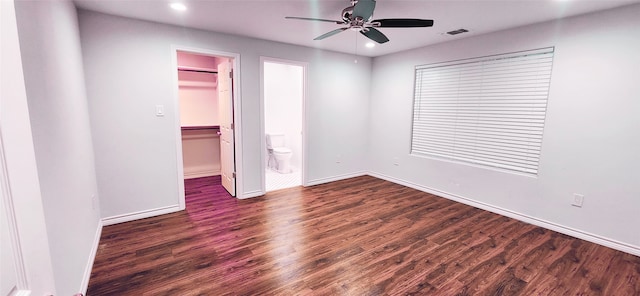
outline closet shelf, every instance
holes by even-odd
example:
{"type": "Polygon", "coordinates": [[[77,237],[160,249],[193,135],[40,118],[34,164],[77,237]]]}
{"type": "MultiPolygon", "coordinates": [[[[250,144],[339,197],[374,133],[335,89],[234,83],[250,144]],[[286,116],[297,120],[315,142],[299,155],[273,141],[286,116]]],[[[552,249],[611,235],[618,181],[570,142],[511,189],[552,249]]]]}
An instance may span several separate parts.
{"type": "Polygon", "coordinates": [[[218,130],[221,128],[217,125],[213,126],[183,126],[182,125],[181,130],[185,131],[186,130],[218,130]]]}

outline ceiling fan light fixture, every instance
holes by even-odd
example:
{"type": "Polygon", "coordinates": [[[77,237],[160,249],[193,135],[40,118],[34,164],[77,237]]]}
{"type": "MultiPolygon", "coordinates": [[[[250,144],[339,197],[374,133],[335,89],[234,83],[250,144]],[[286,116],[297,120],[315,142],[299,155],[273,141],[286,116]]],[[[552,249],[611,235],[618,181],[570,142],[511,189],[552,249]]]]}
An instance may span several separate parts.
{"type": "Polygon", "coordinates": [[[371,48],[375,47],[375,43],[371,42],[367,42],[365,45],[365,47],[370,48],[371,48]]]}
{"type": "Polygon", "coordinates": [[[168,5],[173,9],[179,11],[186,11],[187,9],[186,5],[182,4],[184,3],[175,2],[168,5]]]}

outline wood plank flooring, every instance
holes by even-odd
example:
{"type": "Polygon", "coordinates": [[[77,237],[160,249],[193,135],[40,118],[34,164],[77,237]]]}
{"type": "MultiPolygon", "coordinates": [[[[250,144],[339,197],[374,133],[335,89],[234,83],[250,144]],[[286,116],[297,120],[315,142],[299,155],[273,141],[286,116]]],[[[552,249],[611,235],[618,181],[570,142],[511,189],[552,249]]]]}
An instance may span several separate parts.
{"type": "Polygon", "coordinates": [[[305,188],[300,187],[276,191],[258,199],[238,200],[225,193],[216,177],[194,179],[186,181],[187,211],[104,227],[87,294],[93,295],[640,295],[640,257],[621,252],[368,176],[305,188]]]}

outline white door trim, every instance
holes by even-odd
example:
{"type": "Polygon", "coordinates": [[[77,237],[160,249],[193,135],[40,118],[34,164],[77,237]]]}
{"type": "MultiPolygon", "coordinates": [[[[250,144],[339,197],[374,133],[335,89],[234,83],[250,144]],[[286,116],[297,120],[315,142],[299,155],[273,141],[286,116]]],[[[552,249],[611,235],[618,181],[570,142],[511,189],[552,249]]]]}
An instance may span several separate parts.
{"type": "Polygon", "coordinates": [[[234,128],[235,146],[234,144],[235,156],[236,178],[236,198],[243,198],[243,176],[242,139],[241,134],[242,127],[241,112],[240,61],[240,54],[228,52],[177,45],[171,45],[171,52],[173,80],[174,98],[174,110],[176,110],[175,119],[177,180],[179,193],[179,206],[180,210],[186,209],[184,182],[184,172],[182,154],[182,145],[180,117],[180,109],[178,78],[178,74],[176,70],[178,68],[177,59],[177,52],[180,51],[203,55],[228,57],[232,59],[233,71],[233,86],[234,128]]]}
{"type": "Polygon", "coordinates": [[[308,153],[307,146],[307,112],[306,101],[308,89],[307,84],[308,73],[307,75],[308,62],[303,62],[283,59],[270,57],[260,56],[260,111],[261,163],[261,195],[266,194],[266,161],[267,157],[266,146],[264,103],[264,66],[265,62],[270,62],[303,67],[303,83],[302,106],[302,166],[301,170],[302,178],[302,186],[309,186],[307,174],[308,153]]]}
{"type": "Polygon", "coordinates": [[[12,250],[14,262],[14,267],[16,270],[16,285],[13,291],[14,295],[27,295],[30,293],[24,259],[22,251],[22,247],[18,230],[15,210],[13,202],[13,196],[11,190],[9,179],[9,173],[6,164],[6,160],[4,152],[4,147],[1,130],[0,131],[0,198],[6,215],[9,231],[10,243],[12,250]]]}

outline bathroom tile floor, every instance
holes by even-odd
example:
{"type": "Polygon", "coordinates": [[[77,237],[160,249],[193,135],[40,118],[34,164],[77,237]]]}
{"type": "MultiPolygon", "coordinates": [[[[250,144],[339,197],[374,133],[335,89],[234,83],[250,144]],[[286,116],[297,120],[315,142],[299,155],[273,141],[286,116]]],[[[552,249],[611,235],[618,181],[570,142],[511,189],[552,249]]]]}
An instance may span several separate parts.
{"type": "Polygon", "coordinates": [[[268,169],[266,171],[266,190],[267,192],[276,190],[298,186],[302,185],[301,172],[295,170],[291,173],[287,174],[281,174],[272,170],[268,169]]]}

